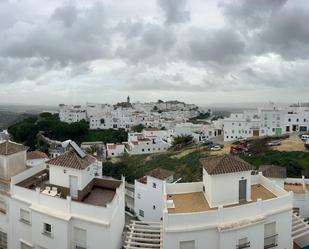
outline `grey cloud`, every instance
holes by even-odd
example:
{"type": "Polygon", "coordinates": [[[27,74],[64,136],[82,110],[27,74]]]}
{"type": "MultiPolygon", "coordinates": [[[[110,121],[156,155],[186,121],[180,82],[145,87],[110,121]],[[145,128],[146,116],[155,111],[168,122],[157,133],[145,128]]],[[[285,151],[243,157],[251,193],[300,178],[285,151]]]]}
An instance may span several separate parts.
{"type": "Polygon", "coordinates": [[[235,25],[244,25],[251,28],[259,27],[268,21],[266,20],[273,14],[284,6],[288,0],[235,0],[228,3],[222,3],[218,5],[222,7],[224,14],[228,21],[235,25]]]}
{"type": "Polygon", "coordinates": [[[43,60],[38,58],[29,58],[25,59],[13,58],[6,58],[0,57],[0,84],[3,83],[9,84],[17,81],[26,80],[32,80],[37,79],[35,78],[39,75],[45,74],[46,70],[45,64],[43,60]]]}
{"type": "Polygon", "coordinates": [[[104,57],[109,54],[109,39],[108,30],[104,26],[104,9],[102,4],[94,4],[91,8],[80,10],[73,6],[66,6],[56,9],[51,18],[35,23],[37,24],[27,23],[17,23],[12,29],[2,32],[1,38],[2,42],[0,49],[0,55],[10,57],[24,58],[37,57],[43,58],[46,60],[66,66],[70,63],[79,63],[104,57]]]}
{"type": "Polygon", "coordinates": [[[190,13],[189,11],[185,9],[187,2],[187,0],[157,0],[158,4],[161,8],[163,11],[165,15],[165,22],[168,24],[184,23],[190,20],[190,13]]]}
{"type": "Polygon", "coordinates": [[[141,61],[151,64],[154,63],[163,62],[166,55],[168,55],[170,48],[172,51],[174,45],[177,41],[177,37],[175,31],[172,27],[168,27],[158,24],[149,23],[142,25],[138,25],[135,23],[128,22],[126,26],[127,31],[123,37],[124,38],[123,42],[116,50],[116,55],[121,58],[125,60],[129,60],[130,62],[137,63],[141,61]],[[137,35],[131,35],[132,33],[137,35]],[[132,32],[129,30],[133,30],[132,32]],[[136,34],[138,31],[138,35],[136,34]]]}
{"type": "Polygon", "coordinates": [[[284,57],[285,59],[289,60],[293,60],[298,58],[307,59],[309,58],[309,25],[308,27],[309,19],[309,8],[288,8],[284,9],[275,15],[271,20],[268,25],[263,28],[256,38],[255,44],[262,52],[264,51],[277,53],[284,57]]]}
{"type": "Polygon", "coordinates": [[[194,59],[204,62],[211,62],[228,64],[231,63],[237,63],[240,61],[241,57],[245,50],[245,43],[241,39],[237,32],[229,29],[225,29],[213,30],[212,31],[206,30],[196,30],[190,34],[189,48],[190,52],[190,56],[194,59]]]}

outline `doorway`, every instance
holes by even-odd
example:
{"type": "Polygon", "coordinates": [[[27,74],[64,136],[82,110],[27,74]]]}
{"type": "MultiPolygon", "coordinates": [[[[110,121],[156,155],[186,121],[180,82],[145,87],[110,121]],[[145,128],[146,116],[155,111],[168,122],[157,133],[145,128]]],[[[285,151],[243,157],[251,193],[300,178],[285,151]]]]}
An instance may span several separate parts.
{"type": "Polygon", "coordinates": [[[247,187],[247,180],[245,179],[241,179],[243,180],[239,180],[239,202],[244,202],[246,201],[247,187]]]}
{"type": "Polygon", "coordinates": [[[69,181],[70,195],[73,198],[77,198],[78,196],[78,178],[79,177],[70,175],[69,177],[69,181]]]}

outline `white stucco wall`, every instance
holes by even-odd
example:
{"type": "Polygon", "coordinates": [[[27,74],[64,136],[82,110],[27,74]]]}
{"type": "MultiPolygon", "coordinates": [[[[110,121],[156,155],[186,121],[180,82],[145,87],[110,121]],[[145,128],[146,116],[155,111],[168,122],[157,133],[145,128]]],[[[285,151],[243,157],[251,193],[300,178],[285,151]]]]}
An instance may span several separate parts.
{"type": "Polygon", "coordinates": [[[149,176],[147,176],[147,184],[140,183],[136,179],[135,183],[135,187],[134,206],[135,212],[139,219],[143,221],[150,221],[155,222],[161,220],[163,213],[163,181],[149,176]],[[144,217],[142,217],[138,214],[140,209],[144,211],[144,217]],[[156,183],[156,188],[153,188],[153,183],[156,183]],[[156,206],[154,211],[153,206],[156,206]]]}
{"type": "Polygon", "coordinates": [[[209,176],[207,172],[203,168],[203,176],[204,174],[203,180],[205,188],[205,196],[209,203],[210,207],[217,207],[221,205],[225,205],[234,204],[239,202],[239,180],[247,179],[247,201],[251,201],[251,171],[247,171],[234,173],[214,175],[209,176]]]}

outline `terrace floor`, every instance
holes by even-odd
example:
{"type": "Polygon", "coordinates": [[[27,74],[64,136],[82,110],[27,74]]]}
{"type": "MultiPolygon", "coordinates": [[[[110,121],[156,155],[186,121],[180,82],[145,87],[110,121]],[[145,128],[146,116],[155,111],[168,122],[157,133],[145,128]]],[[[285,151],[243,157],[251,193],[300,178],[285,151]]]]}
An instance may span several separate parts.
{"type": "Polygon", "coordinates": [[[193,192],[195,193],[178,194],[168,195],[168,200],[173,200],[175,207],[175,208],[168,209],[169,214],[170,213],[184,213],[199,212],[211,210],[206,199],[205,198],[203,192],[193,192]]]}
{"type": "Polygon", "coordinates": [[[251,198],[253,202],[256,202],[258,198],[259,199],[266,200],[271,199],[276,197],[272,192],[268,190],[263,186],[259,184],[255,184],[257,185],[251,185],[251,198]]]}
{"type": "Polygon", "coordinates": [[[290,183],[292,184],[285,183],[284,185],[284,189],[287,191],[291,191],[295,193],[304,193],[305,191],[302,184],[294,184],[290,183]]]}
{"type": "Polygon", "coordinates": [[[83,203],[100,206],[106,206],[106,204],[110,203],[115,195],[115,190],[111,190],[100,187],[94,187],[91,191],[82,201],[83,203]]]}
{"type": "MultiPolygon", "coordinates": [[[[203,192],[192,192],[194,193],[176,194],[168,194],[167,197],[168,200],[173,200],[175,208],[169,208],[167,213],[185,213],[200,212],[212,210],[216,210],[218,208],[210,208],[210,207],[205,197],[203,192]]],[[[252,201],[250,202],[237,203],[232,205],[224,206],[225,207],[232,207],[250,203],[255,202],[259,199],[266,200],[271,199],[277,197],[273,193],[268,190],[262,185],[257,184],[255,185],[251,185],[251,197],[252,201]]]]}

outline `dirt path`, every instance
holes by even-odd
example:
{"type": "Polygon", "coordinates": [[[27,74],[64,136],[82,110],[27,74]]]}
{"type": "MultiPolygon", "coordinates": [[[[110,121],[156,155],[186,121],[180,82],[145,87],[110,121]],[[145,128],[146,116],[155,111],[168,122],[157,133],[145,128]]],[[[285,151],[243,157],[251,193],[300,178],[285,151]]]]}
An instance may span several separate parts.
{"type": "Polygon", "coordinates": [[[286,140],[282,140],[282,144],[279,146],[273,146],[272,148],[273,150],[284,151],[309,151],[305,148],[304,143],[304,142],[299,139],[300,140],[296,140],[284,139],[286,140]]]}

